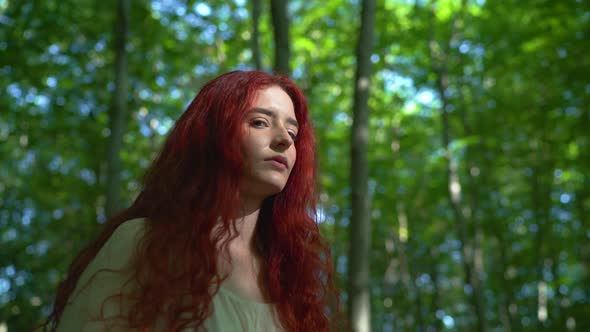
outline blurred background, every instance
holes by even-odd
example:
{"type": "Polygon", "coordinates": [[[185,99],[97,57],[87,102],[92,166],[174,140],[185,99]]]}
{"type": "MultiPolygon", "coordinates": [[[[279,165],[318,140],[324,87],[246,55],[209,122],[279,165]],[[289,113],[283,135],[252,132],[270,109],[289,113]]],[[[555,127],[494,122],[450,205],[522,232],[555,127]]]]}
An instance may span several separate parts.
{"type": "Polygon", "coordinates": [[[331,246],[344,309],[356,331],[590,331],[590,0],[343,0],[213,0],[208,2],[185,0],[0,0],[0,332],[27,331],[49,313],[56,287],[76,253],[95,236],[108,215],[131,202],[139,191],[141,178],[172,125],[204,83],[223,72],[236,69],[273,69],[293,77],[306,93],[317,134],[320,171],[318,221],[331,246]]]}

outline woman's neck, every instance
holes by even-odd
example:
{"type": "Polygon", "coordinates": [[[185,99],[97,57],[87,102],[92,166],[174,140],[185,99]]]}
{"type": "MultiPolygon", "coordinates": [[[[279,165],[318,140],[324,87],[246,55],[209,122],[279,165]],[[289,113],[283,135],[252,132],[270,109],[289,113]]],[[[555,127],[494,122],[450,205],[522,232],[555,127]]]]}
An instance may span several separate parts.
{"type": "Polygon", "coordinates": [[[244,199],[244,202],[240,210],[238,217],[235,222],[237,234],[237,237],[231,242],[236,245],[241,246],[245,249],[251,249],[253,246],[253,239],[259,216],[261,203],[263,203],[259,200],[252,200],[244,199]]]}
{"type": "Polygon", "coordinates": [[[250,248],[252,244],[255,231],[258,219],[260,209],[256,209],[258,210],[253,211],[248,214],[241,217],[236,220],[236,226],[237,236],[232,242],[240,246],[242,245],[246,248],[250,248]]]}

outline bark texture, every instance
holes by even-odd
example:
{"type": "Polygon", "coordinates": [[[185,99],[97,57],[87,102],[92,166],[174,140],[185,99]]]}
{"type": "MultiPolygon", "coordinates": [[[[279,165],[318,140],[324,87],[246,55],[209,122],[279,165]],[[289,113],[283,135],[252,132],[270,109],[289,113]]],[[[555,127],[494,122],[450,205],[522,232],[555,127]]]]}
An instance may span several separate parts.
{"type": "Polygon", "coordinates": [[[371,75],[371,63],[370,58],[373,46],[375,13],[375,0],[363,0],[362,4],[360,32],[356,50],[357,65],[355,76],[352,133],[351,138],[351,202],[352,212],[350,226],[350,241],[349,254],[350,264],[348,270],[348,290],[349,298],[348,309],[349,319],[353,332],[371,332],[370,301],[370,265],[371,225],[369,204],[367,155],[369,110],[368,103],[371,75]]]}
{"type": "Polygon", "coordinates": [[[252,27],[252,56],[254,65],[257,71],[262,69],[262,64],[260,48],[259,41],[260,37],[259,28],[259,24],[261,12],[261,0],[251,0],[251,5],[252,27]]]}
{"type": "Polygon", "coordinates": [[[122,146],[127,110],[128,80],[128,63],[126,49],[128,31],[129,11],[129,0],[117,0],[117,11],[114,30],[115,34],[115,66],[114,64],[115,83],[109,117],[109,127],[110,133],[108,141],[107,152],[106,196],[105,211],[106,216],[110,217],[122,206],[120,197],[121,187],[121,164],[120,153],[122,146]]]}
{"type": "Polygon", "coordinates": [[[290,59],[289,23],[287,7],[287,0],[271,0],[271,14],[274,39],[274,60],[273,71],[290,77],[291,72],[289,63],[290,59]]]}

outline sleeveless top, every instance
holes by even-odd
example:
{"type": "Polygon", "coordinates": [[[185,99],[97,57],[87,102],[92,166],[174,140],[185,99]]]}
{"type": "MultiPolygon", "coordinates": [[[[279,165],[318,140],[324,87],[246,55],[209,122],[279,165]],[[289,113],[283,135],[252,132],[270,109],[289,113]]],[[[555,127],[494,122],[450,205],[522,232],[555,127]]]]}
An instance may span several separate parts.
{"type": "Polygon", "coordinates": [[[228,332],[232,331],[249,332],[280,332],[284,331],[278,322],[278,318],[272,304],[259,302],[254,301],[243,297],[228,289],[222,284],[219,289],[218,293],[213,297],[213,313],[205,322],[205,326],[209,332],[228,332]]]}
{"type": "MultiPolygon", "coordinates": [[[[107,297],[118,292],[127,279],[119,274],[100,271],[96,273],[101,268],[119,269],[125,267],[129,256],[124,254],[132,252],[136,237],[143,227],[143,219],[136,219],[125,223],[118,227],[104,246],[82,274],[71,299],[65,308],[57,329],[58,332],[80,331],[91,332],[110,331],[129,331],[129,329],[114,329],[104,322],[91,320],[90,317],[96,315],[107,297]],[[92,282],[81,290],[79,285],[84,285],[92,276],[92,282]]],[[[280,324],[273,304],[260,302],[246,298],[232,291],[222,284],[212,300],[212,315],[205,320],[204,325],[208,332],[284,332],[280,324]]],[[[105,317],[119,313],[119,307],[112,306],[107,303],[104,308],[105,317]]],[[[186,329],[182,332],[193,332],[195,329],[186,329]]]]}

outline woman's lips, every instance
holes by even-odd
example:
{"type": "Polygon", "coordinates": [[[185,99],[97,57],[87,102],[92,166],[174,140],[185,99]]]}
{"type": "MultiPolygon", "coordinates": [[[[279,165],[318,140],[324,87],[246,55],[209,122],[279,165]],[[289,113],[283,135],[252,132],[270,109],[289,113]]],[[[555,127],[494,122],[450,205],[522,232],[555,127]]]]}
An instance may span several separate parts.
{"type": "Polygon", "coordinates": [[[267,159],[266,160],[274,166],[281,169],[287,169],[287,160],[285,157],[277,156],[278,157],[274,157],[267,159]]]}

